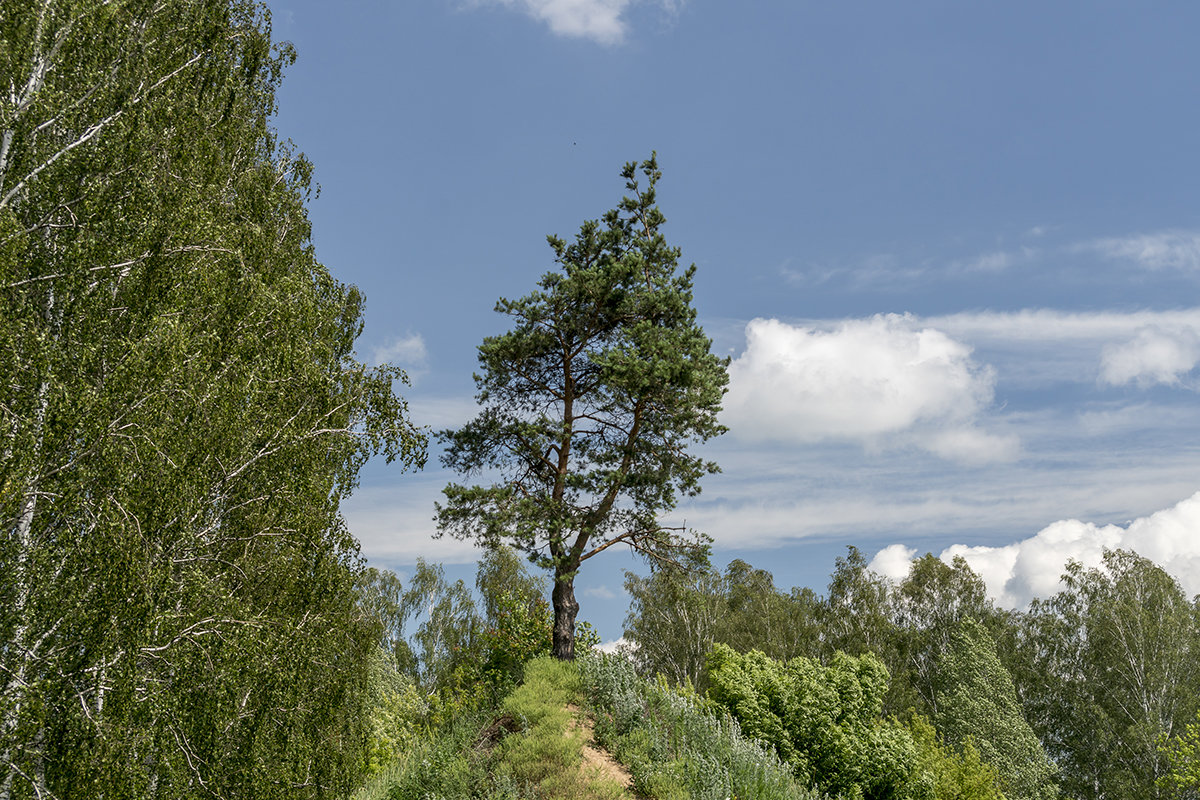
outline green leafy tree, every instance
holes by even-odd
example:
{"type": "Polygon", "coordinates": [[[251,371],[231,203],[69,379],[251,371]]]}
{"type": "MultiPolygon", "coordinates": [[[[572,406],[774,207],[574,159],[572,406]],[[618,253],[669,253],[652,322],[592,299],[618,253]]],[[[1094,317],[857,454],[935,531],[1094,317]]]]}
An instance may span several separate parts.
{"type": "Polygon", "coordinates": [[[514,603],[525,606],[530,613],[540,606],[539,601],[544,600],[547,586],[543,576],[530,574],[527,566],[513,549],[508,547],[495,547],[484,552],[477,565],[475,585],[482,600],[485,623],[493,626],[500,617],[512,610],[514,603]]]}
{"type": "Polygon", "coordinates": [[[416,658],[406,634],[407,623],[413,612],[413,604],[406,599],[404,588],[398,576],[387,569],[367,568],[360,573],[356,582],[361,609],[377,628],[379,649],[385,654],[395,670],[415,680],[418,673],[416,658]]]}
{"type": "Polygon", "coordinates": [[[968,616],[981,620],[997,617],[987,596],[985,583],[960,556],[949,565],[931,553],[913,561],[909,574],[889,594],[889,610],[895,629],[888,662],[896,679],[889,696],[888,708],[897,713],[910,706],[934,718],[939,714],[940,685],[946,676],[942,667],[942,660],[961,621],[968,616]]]}
{"type": "Polygon", "coordinates": [[[894,627],[888,609],[889,587],[888,580],[868,569],[866,560],[856,546],[849,546],[845,557],[837,557],[822,611],[821,630],[823,655],[830,659],[838,650],[856,655],[872,653],[882,658],[894,640],[894,627]]]}
{"type": "Polygon", "coordinates": [[[1022,713],[1010,675],[997,657],[994,643],[985,628],[970,616],[963,618],[953,631],[944,655],[939,661],[940,677],[936,700],[937,715],[934,722],[948,743],[961,747],[968,743],[977,748],[981,758],[996,769],[1005,796],[1011,800],[1041,800],[1057,797],[1057,787],[1054,782],[1054,769],[1022,713]]]}
{"type": "Polygon", "coordinates": [[[626,589],[631,597],[630,610],[625,622],[625,636],[635,647],[633,654],[640,670],[646,675],[662,674],[677,685],[688,682],[701,691],[706,683],[705,659],[714,642],[721,642],[740,652],[756,648],[773,658],[786,659],[799,655],[818,656],[822,603],[810,589],[793,589],[789,595],[776,590],[771,573],[755,568],[740,559],[730,562],[723,576],[704,565],[688,570],[658,570],[645,578],[626,572],[626,589]]]}
{"type": "Polygon", "coordinates": [[[545,598],[545,579],[530,574],[511,547],[499,547],[485,552],[477,567],[476,586],[483,600],[484,623],[481,635],[481,654],[477,667],[483,679],[492,685],[497,696],[507,692],[521,680],[525,665],[536,657],[550,655],[552,646],[552,612],[545,598]]]}
{"type": "Polygon", "coordinates": [[[885,666],[870,653],[857,657],[838,652],[827,667],[801,656],[783,664],[756,650],[740,654],[718,642],[709,656],[710,697],[727,709],[747,735],[771,744],[800,778],[831,794],[849,798],[909,798],[917,754],[911,735],[900,724],[882,719],[882,705],[888,678],[885,666]]]}
{"type": "Polygon", "coordinates": [[[703,691],[706,678],[706,658],[712,647],[725,605],[722,577],[709,567],[688,570],[657,570],[645,577],[626,571],[625,588],[632,600],[624,627],[624,637],[634,645],[632,655],[640,672],[646,675],[662,674],[674,685],[690,684],[703,691]]]}
{"type": "Polygon", "coordinates": [[[769,571],[758,569],[739,559],[735,559],[727,566],[723,579],[725,603],[718,621],[715,638],[739,651],[757,649],[776,659],[785,660],[801,655],[816,657],[819,649],[820,602],[811,590],[797,589],[788,595],[778,590],[769,571]]]}
{"type": "Polygon", "coordinates": [[[469,586],[462,580],[451,582],[446,579],[444,566],[419,558],[414,573],[402,598],[402,618],[418,623],[410,638],[414,661],[413,668],[414,678],[429,693],[450,689],[455,682],[455,672],[479,658],[479,637],[485,624],[469,586]]]}
{"type": "Polygon", "coordinates": [[[485,553],[477,565],[474,594],[462,580],[449,582],[442,565],[419,559],[406,588],[390,570],[365,569],[359,580],[359,601],[365,614],[374,621],[379,632],[378,646],[394,671],[429,696],[442,695],[441,701],[456,706],[488,699],[477,691],[485,682],[495,700],[520,680],[524,665],[533,658],[550,653],[551,618],[543,579],[532,574],[511,549],[502,547],[485,553]],[[471,696],[451,698],[456,692],[471,696]]]}
{"type": "Polygon", "coordinates": [[[358,468],[375,452],[416,465],[425,445],[393,390],[398,369],[369,369],[353,357],[364,309],[360,294],[334,280],[312,252],[307,212],[312,166],[278,139],[268,124],[290,48],[273,48],[265,10],[244,0],[12,0],[0,9],[0,308],[0,697],[0,797],[316,797],[345,795],[362,774],[367,670],[378,632],[355,598],[356,543],[339,515],[339,503],[356,485],[358,468]]]}
{"type": "Polygon", "coordinates": [[[488,548],[507,542],[553,573],[554,655],[562,660],[574,658],[574,628],[578,609],[573,582],[582,563],[621,543],[654,562],[668,564],[702,543],[683,530],[662,525],[658,516],[674,507],[679,496],[697,494],[701,478],[718,467],[688,452],[689,445],[721,434],[717,415],[728,378],[724,361],[712,354],[691,302],[694,266],[677,273],[679,250],[668,246],[660,230],[666,219],[655,204],[659,168],[653,156],[639,167],[647,185],[638,184],[639,164],[629,163],[621,173],[631,194],[600,220],[585,221],[573,243],[548,237],[560,269],[545,274],[537,291],[519,300],[500,299],[495,309],[514,320],[512,331],[485,339],[478,352],[481,371],[476,376],[481,413],[461,429],[443,432],[445,465],[467,475],[488,471],[498,482],[485,486],[447,485],[437,512],[439,533],[474,540],[488,548]]]}
{"type": "Polygon", "coordinates": [[[1159,780],[1164,789],[1176,791],[1182,797],[1192,800],[1200,795],[1200,713],[1198,713],[1195,722],[1188,724],[1182,732],[1171,738],[1164,737],[1160,745],[1160,751],[1166,756],[1169,766],[1169,772],[1159,780]]]}
{"type": "Polygon", "coordinates": [[[1108,551],[1100,569],[1086,569],[1074,562],[1067,567],[1064,590],[1047,600],[1035,602],[1025,620],[1020,642],[1030,667],[1025,695],[1029,719],[1060,770],[1064,793],[1089,800],[1114,797],[1155,800],[1172,795],[1163,779],[1171,770],[1165,753],[1160,750],[1160,741],[1176,736],[1193,717],[1200,703],[1197,664],[1200,660],[1200,640],[1195,605],[1187,600],[1177,582],[1160,567],[1129,551],[1108,551]]]}
{"type": "Polygon", "coordinates": [[[912,797],[933,800],[1007,800],[1001,791],[999,777],[994,767],[984,762],[978,750],[969,739],[957,747],[947,747],[939,738],[934,726],[924,716],[914,715],[908,725],[917,753],[911,792],[912,797]]]}

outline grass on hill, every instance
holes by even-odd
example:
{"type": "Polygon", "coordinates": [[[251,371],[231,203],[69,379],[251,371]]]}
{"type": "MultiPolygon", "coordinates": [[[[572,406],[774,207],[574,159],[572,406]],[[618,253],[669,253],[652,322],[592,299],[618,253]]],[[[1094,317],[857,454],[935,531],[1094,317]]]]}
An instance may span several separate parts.
{"type": "Polygon", "coordinates": [[[692,693],[640,678],[624,658],[589,652],[573,664],[542,657],[527,664],[524,682],[495,708],[459,715],[448,726],[418,738],[410,749],[378,774],[358,794],[354,800],[436,800],[466,798],[476,800],[616,800],[627,797],[660,800],[817,800],[817,793],[798,784],[773,752],[742,736],[735,722],[692,693]],[[596,768],[586,768],[583,756],[589,725],[579,723],[579,705],[594,718],[596,740],[632,772],[633,788],[628,790],[596,768]]]}

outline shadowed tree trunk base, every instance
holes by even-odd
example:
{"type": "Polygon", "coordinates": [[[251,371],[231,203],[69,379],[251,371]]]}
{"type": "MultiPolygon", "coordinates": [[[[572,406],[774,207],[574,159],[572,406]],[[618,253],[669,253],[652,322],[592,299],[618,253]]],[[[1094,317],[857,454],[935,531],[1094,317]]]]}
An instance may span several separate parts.
{"type": "Polygon", "coordinates": [[[575,597],[573,584],[574,578],[573,570],[570,576],[556,574],[552,595],[552,601],[554,613],[553,644],[552,653],[555,658],[566,661],[575,660],[575,622],[579,607],[575,597]]]}

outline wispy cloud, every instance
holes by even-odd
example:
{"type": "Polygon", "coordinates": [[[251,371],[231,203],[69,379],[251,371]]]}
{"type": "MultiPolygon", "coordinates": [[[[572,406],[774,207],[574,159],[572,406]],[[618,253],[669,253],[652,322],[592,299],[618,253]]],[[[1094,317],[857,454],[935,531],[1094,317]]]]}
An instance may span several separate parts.
{"type": "Polygon", "coordinates": [[[408,398],[409,411],[414,424],[428,427],[435,431],[450,428],[457,428],[467,423],[479,413],[479,407],[474,398],[467,396],[432,396],[418,395],[408,398]]]}
{"type": "Polygon", "coordinates": [[[1042,249],[1026,246],[1009,249],[994,249],[963,257],[936,259],[925,256],[904,257],[894,253],[879,253],[846,263],[813,263],[803,267],[796,266],[790,261],[781,266],[778,272],[789,285],[808,288],[839,283],[855,289],[904,286],[933,278],[965,278],[999,274],[1037,261],[1044,255],[1042,249]]]}
{"type": "MultiPolygon", "coordinates": [[[[618,45],[625,41],[629,30],[629,23],[626,12],[640,0],[476,0],[474,4],[498,6],[524,13],[528,16],[548,26],[554,34],[571,38],[588,39],[603,45],[618,45]]],[[[670,14],[676,13],[681,5],[680,0],[659,0],[657,4],[670,14]]]]}
{"type": "MultiPolygon", "coordinates": [[[[1061,588],[1061,576],[1069,559],[1091,568],[1100,567],[1105,549],[1125,549],[1134,551],[1160,565],[1177,578],[1189,595],[1200,592],[1200,536],[1195,535],[1200,526],[1200,496],[1199,492],[1170,508],[1131,521],[1124,525],[1100,525],[1075,519],[1060,520],[1043,528],[1031,537],[1003,546],[980,546],[954,545],[943,550],[940,557],[948,562],[960,554],[985,581],[990,595],[1006,608],[1021,608],[1036,597],[1047,598],[1061,588]]],[[[871,562],[871,568],[896,580],[907,574],[908,561],[917,551],[900,543],[882,549],[871,562]]]]}
{"type": "Polygon", "coordinates": [[[343,506],[343,513],[349,530],[360,542],[363,555],[373,563],[412,564],[420,557],[449,564],[474,563],[481,553],[473,543],[446,537],[435,540],[434,503],[441,499],[441,490],[449,476],[433,472],[420,475],[405,476],[395,485],[359,489],[343,506]]]}
{"type": "Polygon", "coordinates": [[[1152,326],[1175,328],[1200,328],[1200,308],[1169,311],[1099,312],[1068,312],[1052,309],[1028,309],[1011,312],[970,312],[920,318],[923,323],[971,340],[1048,341],[1091,341],[1098,342],[1131,336],[1139,329],[1152,326]]]}
{"type": "Polygon", "coordinates": [[[1064,238],[1063,231],[1053,226],[1037,226],[1022,232],[1000,237],[992,246],[966,251],[962,242],[924,243],[892,251],[829,261],[792,258],[778,271],[788,284],[807,288],[834,285],[851,289],[914,288],[933,278],[962,281],[1020,272],[1023,277],[1047,281],[1095,284],[1127,280],[1129,265],[1147,271],[1172,271],[1188,274],[1200,273],[1200,230],[1170,229],[1145,233],[1077,239],[1064,238]]]}
{"type": "Polygon", "coordinates": [[[854,288],[889,286],[917,281],[929,273],[930,265],[920,263],[904,263],[896,254],[880,253],[867,256],[858,261],[849,263],[811,263],[805,266],[795,266],[789,261],[779,268],[779,273],[789,285],[809,288],[838,283],[842,283],[854,288]]]}
{"type": "Polygon", "coordinates": [[[975,276],[983,274],[997,274],[1034,261],[1041,255],[1041,251],[1031,247],[1023,247],[1012,250],[994,250],[978,254],[968,258],[953,261],[938,272],[947,276],[975,276]]]}
{"type": "Polygon", "coordinates": [[[393,337],[372,349],[371,359],[374,364],[394,364],[405,368],[411,371],[423,371],[427,366],[428,353],[424,339],[419,333],[410,333],[403,336],[393,337]]]}
{"type": "Polygon", "coordinates": [[[1152,269],[1173,269],[1187,271],[1200,270],[1200,232],[1183,230],[1167,230],[1153,233],[1099,239],[1079,245],[1077,249],[1096,252],[1107,258],[1117,260],[1130,260],[1145,268],[1152,269]]]}

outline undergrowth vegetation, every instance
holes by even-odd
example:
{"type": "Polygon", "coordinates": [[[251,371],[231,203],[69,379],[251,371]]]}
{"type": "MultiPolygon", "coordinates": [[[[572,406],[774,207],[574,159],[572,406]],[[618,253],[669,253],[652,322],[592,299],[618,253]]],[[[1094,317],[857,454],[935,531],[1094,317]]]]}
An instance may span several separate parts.
{"type": "Polygon", "coordinates": [[[773,750],[743,736],[735,722],[712,703],[699,697],[689,686],[671,688],[665,680],[648,681],[639,677],[630,662],[623,657],[592,653],[579,660],[586,697],[595,716],[597,740],[631,770],[637,791],[659,800],[724,800],[734,797],[744,800],[807,800],[820,795],[798,783],[773,750]]]}
{"type": "Polygon", "coordinates": [[[622,797],[622,786],[581,770],[584,733],[577,720],[580,697],[579,671],[575,665],[541,657],[527,666],[525,683],[509,695],[501,706],[502,720],[512,719],[522,733],[505,737],[499,747],[496,774],[508,782],[528,789],[530,795],[539,798],[574,798],[602,800],[622,797]]]}
{"type": "Polygon", "coordinates": [[[394,762],[380,770],[356,796],[356,800],[440,800],[444,798],[477,798],[483,800],[612,800],[624,796],[621,785],[582,769],[583,730],[577,719],[582,698],[579,671],[575,665],[543,657],[526,664],[524,683],[495,706],[468,711],[441,723],[426,724],[424,730],[394,762]]]}

